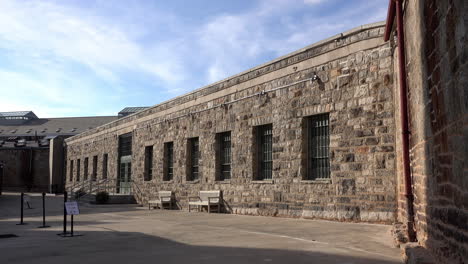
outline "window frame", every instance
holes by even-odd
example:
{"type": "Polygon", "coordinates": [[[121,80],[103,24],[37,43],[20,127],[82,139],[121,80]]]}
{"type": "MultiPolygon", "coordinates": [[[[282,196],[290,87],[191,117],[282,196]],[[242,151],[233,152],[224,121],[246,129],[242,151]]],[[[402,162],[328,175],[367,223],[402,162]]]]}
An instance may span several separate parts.
{"type": "Polygon", "coordinates": [[[76,181],[79,182],[80,180],[81,174],[80,176],[81,170],[81,159],[77,159],[77,165],[76,163],[77,168],[76,181]]]}
{"type": "Polygon", "coordinates": [[[153,166],[154,150],[153,145],[148,145],[150,146],[145,146],[144,151],[144,181],[151,181],[153,178],[153,166]]]}
{"type": "Polygon", "coordinates": [[[174,142],[170,141],[172,142],[168,142],[164,143],[163,156],[164,154],[163,163],[163,181],[172,181],[174,178],[174,142]]]}
{"type": "Polygon", "coordinates": [[[304,171],[303,176],[303,180],[310,181],[318,181],[329,180],[331,179],[330,160],[330,120],[329,113],[323,113],[304,117],[304,152],[303,165],[304,171]]]}
{"type": "Polygon", "coordinates": [[[108,153],[104,153],[103,155],[102,164],[102,179],[107,179],[108,173],[108,153]]]}
{"type": "Polygon", "coordinates": [[[72,182],[73,182],[73,178],[74,162],[73,160],[70,160],[69,165],[69,181],[72,182]]]}
{"type": "Polygon", "coordinates": [[[89,174],[89,170],[88,172],[89,166],[89,158],[87,157],[85,157],[83,166],[84,172],[83,176],[84,180],[84,181],[88,180],[89,174]]]}
{"type": "Polygon", "coordinates": [[[253,180],[258,181],[273,181],[273,124],[271,123],[254,127],[253,140],[254,140],[253,157],[254,157],[253,162],[254,175],[253,180]]]}
{"type": "Polygon", "coordinates": [[[96,155],[94,156],[93,157],[92,163],[93,167],[92,170],[91,179],[92,181],[96,181],[97,179],[97,168],[98,156],[96,155]]]}
{"type": "Polygon", "coordinates": [[[194,138],[189,138],[187,141],[187,171],[186,180],[189,181],[199,181],[201,177],[200,172],[200,157],[201,155],[199,137],[192,137],[194,138]]]}
{"type": "Polygon", "coordinates": [[[232,135],[231,131],[224,131],[226,132],[217,133],[215,138],[216,144],[216,154],[215,152],[216,158],[216,173],[215,177],[217,181],[227,181],[231,180],[232,176],[232,135]],[[225,170],[226,167],[229,167],[229,170],[225,170]],[[226,163],[226,157],[229,160],[226,163]],[[225,175],[228,174],[228,177],[225,175]]]}

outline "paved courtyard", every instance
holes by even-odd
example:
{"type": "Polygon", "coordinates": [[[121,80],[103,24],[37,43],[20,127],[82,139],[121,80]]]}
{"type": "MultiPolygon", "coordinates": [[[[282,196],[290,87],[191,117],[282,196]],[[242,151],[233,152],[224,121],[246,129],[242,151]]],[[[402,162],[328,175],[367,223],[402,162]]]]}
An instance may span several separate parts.
{"type": "Polygon", "coordinates": [[[150,211],[146,208],[126,205],[81,205],[81,215],[75,216],[75,232],[84,236],[69,238],[63,238],[55,234],[62,232],[63,209],[62,205],[63,197],[47,196],[47,223],[51,228],[36,228],[42,224],[41,196],[32,196],[32,209],[25,209],[25,221],[27,225],[16,225],[19,221],[19,195],[14,193],[4,193],[0,198],[0,234],[14,234],[19,237],[0,238],[0,263],[14,264],[19,263],[201,263],[312,263],[323,264],[328,263],[347,264],[370,263],[402,263],[400,259],[400,251],[392,246],[389,230],[391,226],[381,225],[331,222],[327,221],[221,214],[212,214],[182,211],[156,210],[150,211]]]}

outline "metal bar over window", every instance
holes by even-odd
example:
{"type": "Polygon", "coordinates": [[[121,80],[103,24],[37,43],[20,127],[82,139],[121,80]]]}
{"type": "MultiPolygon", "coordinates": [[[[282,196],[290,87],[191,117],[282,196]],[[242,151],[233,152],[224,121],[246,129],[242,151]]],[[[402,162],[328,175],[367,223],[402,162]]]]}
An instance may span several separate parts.
{"type": "Polygon", "coordinates": [[[70,160],[70,166],[69,164],[70,168],[69,166],[70,173],[69,178],[70,176],[70,182],[74,181],[73,180],[73,173],[74,161],[72,160],[70,160]]]}
{"type": "Polygon", "coordinates": [[[231,132],[226,132],[219,135],[221,136],[219,137],[221,146],[221,154],[220,152],[221,156],[220,162],[221,161],[220,167],[221,171],[220,173],[221,179],[219,180],[226,180],[231,178],[231,132]]]}
{"type": "Polygon", "coordinates": [[[199,139],[197,138],[193,138],[190,140],[191,144],[191,180],[195,180],[199,179],[199,154],[200,156],[199,149],[199,139]]]}
{"type": "Polygon", "coordinates": [[[92,175],[91,177],[93,181],[96,181],[97,177],[97,164],[98,158],[97,156],[93,156],[93,164],[92,175]]]}
{"type": "Polygon", "coordinates": [[[165,168],[164,173],[165,171],[164,179],[162,180],[169,181],[173,179],[173,142],[167,142],[169,143],[165,143],[165,165],[164,163],[165,168]]]}
{"type": "Polygon", "coordinates": [[[323,114],[319,115],[308,117],[307,122],[307,132],[308,136],[307,149],[307,179],[311,180],[318,179],[326,179],[330,178],[330,172],[329,149],[330,142],[329,133],[329,114],[323,114]]]}
{"type": "Polygon", "coordinates": [[[102,172],[102,177],[103,179],[107,179],[108,165],[108,155],[107,153],[103,155],[102,172]]]}
{"type": "Polygon", "coordinates": [[[259,144],[259,151],[260,149],[259,158],[259,179],[262,180],[268,179],[272,179],[272,161],[273,163],[272,154],[272,125],[270,124],[268,125],[261,126],[258,128],[259,144]]]}
{"type": "Polygon", "coordinates": [[[145,176],[144,180],[147,181],[148,181],[152,180],[152,176],[153,164],[152,165],[153,157],[153,146],[149,146],[145,147],[145,176]]]}
{"type": "Polygon", "coordinates": [[[86,181],[88,178],[88,158],[86,157],[84,161],[84,180],[86,181]]]}
{"type": "Polygon", "coordinates": [[[80,181],[80,159],[78,159],[77,162],[77,174],[76,181],[80,181]]]}

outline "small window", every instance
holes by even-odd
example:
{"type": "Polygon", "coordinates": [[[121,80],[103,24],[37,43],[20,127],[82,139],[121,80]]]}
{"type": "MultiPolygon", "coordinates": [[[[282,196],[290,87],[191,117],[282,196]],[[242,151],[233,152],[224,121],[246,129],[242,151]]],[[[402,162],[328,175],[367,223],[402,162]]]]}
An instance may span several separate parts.
{"type": "Polygon", "coordinates": [[[102,168],[102,177],[103,179],[107,179],[108,169],[108,155],[107,153],[103,155],[102,168]]]}
{"type": "Polygon", "coordinates": [[[145,181],[149,181],[152,180],[153,162],[153,146],[146,146],[145,149],[145,153],[144,168],[145,166],[144,179],[145,181]]]}
{"type": "Polygon", "coordinates": [[[330,170],[329,149],[330,145],[329,130],[329,113],[306,117],[304,122],[305,128],[305,168],[306,168],[304,180],[329,179],[330,177],[330,170]]]}
{"type": "Polygon", "coordinates": [[[73,180],[73,173],[74,161],[72,160],[70,160],[69,167],[69,181],[72,182],[73,180]]]}
{"type": "Polygon", "coordinates": [[[81,166],[80,161],[80,159],[78,159],[77,162],[77,172],[76,181],[80,181],[80,164],[81,166]]]}
{"type": "Polygon", "coordinates": [[[164,155],[163,174],[163,181],[169,181],[173,180],[173,171],[174,155],[173,142],[166,142],[168,143],[164,143],[164,155]]]}
{"type": "Polygon", "coordinates": [[[84,160],[84,179],[85,181],[88,180],[88,158],[87,156],[84,160]]]}
{"type": "Polygon", "coordinates": [[[269,124],[260,126],[254,128],[254,151],[255,149],[254,158],[254,180],[272,180],[272,167],[273,163],[272,154],[272,142],[273,144],[272,135],[272,124],[269,124]]]}
{"type": "Polygon", "coordinates": [[[91,177],[93,181],[96,181],[97,179],[97,168],[98,156],[93,156],[93,164],[92,173],[91,177]]]}
{"type": "Polygon", "coordinates": [[[223,133],[218,133],[216,136],[216,179],[222,181],[231,179],[231,132],[225,132],[223,133]]]}
{"type": "Polygon", "coordinates": [[[188,140],[187,149],[187,154],[188,152],[187,159],[187,181],[194,181],[199,179],[199,159],[200,155],[199,148],[199,139],[198,137],[196,138],[192,138],[188,140]]]}

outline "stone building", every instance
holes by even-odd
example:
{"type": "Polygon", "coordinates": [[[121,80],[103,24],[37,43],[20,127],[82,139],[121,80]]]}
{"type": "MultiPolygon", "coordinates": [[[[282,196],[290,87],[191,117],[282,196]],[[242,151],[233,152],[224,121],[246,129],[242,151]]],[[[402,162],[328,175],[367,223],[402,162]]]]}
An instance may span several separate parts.
{"type": "Polygon", "coordinates": [[[71,186],[82,180],[114,179],[116,188],[134,185],[137,198],[142,204],[156,196],[158,190],[173,190],[179,208],[186,208],[188,197],[197,195],[199,190],[223,190],[226,211],[239,214],[265,215],[392,223],[396,218],[395,133],[393,78],[393,61],[391,44],[383,40],[384,22],[362,26],[335,36],[229,78],[67,139],[67,184],[71,186]]]}
{"type": "MultiPolygon", "coordinates": [[[[174,190],[177,207],[185,209],[189,198],[201,190],[222,190],[227,213],[328,219],[332,220],[394,223],[403,230],[399,237],[400,242],[416,242],[435,259],[433,263],[468,263],[468,88],[468,38],[468,2],[463,0],[438,1],[432,0],[407,1],[390,0],[387,21],[363,26],[332,37],[239,74],[67,139],[67,187],[90,182],[110,184],[117,193],[131,191],[142,205],[154,198],[159,190],[174,190]]],[[[416,261],[416,255],[408,248],[409,261],[416,261]]]]}

